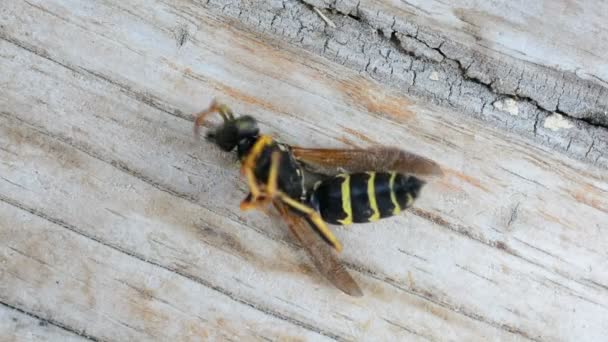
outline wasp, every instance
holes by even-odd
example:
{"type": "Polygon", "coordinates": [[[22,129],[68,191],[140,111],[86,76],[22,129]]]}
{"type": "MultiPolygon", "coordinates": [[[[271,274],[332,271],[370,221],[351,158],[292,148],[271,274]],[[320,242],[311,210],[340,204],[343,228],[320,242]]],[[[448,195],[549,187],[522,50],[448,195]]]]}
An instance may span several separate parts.
{"type": "Polygon", "coordinates": [[[197,114],[195,122],[195,134],[210,114],[217,113],[222,117],[223,123],[207,132],[206,138],[226,152],[236,151],[241,164],[241,173],[245,176],[250,192],[240,204],[240,210],[275,208],[308,253],[317,268],[334,286],[351,296],[363,296],[362,291],[335,253],[342,251],[342,246],[327,224],[342,225],[369,222],[396,215],[412,205],[426,182],[418,176],[442,176],[442,171],[438,164],[427,158],[398,148],[381,146],[364,149],[332,149],[306,148],[284,144],[267,135],[261,134],[256,119],[248,115],[236,117],[229,107],[214,100],[209,108],[197,114]]]}

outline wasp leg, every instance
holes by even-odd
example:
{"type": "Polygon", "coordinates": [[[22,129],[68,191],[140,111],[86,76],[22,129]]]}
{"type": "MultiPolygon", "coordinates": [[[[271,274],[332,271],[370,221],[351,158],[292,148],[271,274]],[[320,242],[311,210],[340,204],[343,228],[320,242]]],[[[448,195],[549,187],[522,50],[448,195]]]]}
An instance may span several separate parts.
{"type": "MultiPolygon", "coordinates": [[[[262,192],[257,182],[254,171],[256,163],[256,159],[267,145],[268,145],[272,142],[272,138],[270,136],[264,135],[258,139],[245,159],[242,163],[241,173],[245,175],[251,194],[251,198],[250,202],[255,203],[260,196],[262,192]]],[[[241,206],[250,209],[256,207],[242,203],[241,206]]],[[[272,165],[271,170],[272,172],[272,165]]]]}
{"type": "Polygon", "coordinates": [[[255,209],[255,204],[254,206],[252,200],[253,196],[251,192],[241,201],[240,206],[240,210],[244,211],[248,210],[255,209]]]}
{"type": "Polygon", "coordinates": [[[280,163],[280,158],[281,156],[279,151],[274,151],[271,156],[271,164],[270,168],[266,193],[269,197],[273,198],[278,190],[278,175],[280,163]]]}
{"type": "Polygon", "coordinates": [[[270,203],[272,200],[263,193],[261,193],[257,200],[253,201],[251,192],[249,193],[245,199],[241,202],[240,206],[240,210],[245,211],[255,209],[263,210],[266,214],[270,214],[268,207],[262,204],[270,203]]]}
{"type": "Polygon", "coordinates": [[[325,222],[317,211],[303,203],[290,197],[286,194],[278,190],[276,196],[289,207],[304,216],[307,220],[323,238],[339,252],[342,250],[342,246],[338,239],[328,227],[325,222]]]}
{"type": "Polygon", "coordinates": [[[242,201],[240,206],[241,210],[248,210],[267,206],[275,196],[278,190],[278,175],[280,163],[280,152],[276,151],[271,154],[271,162],[268,181],[263,190],[257,185],[253,171],[253,169],[246,167],[245,170],[251,193],[242,201]]]}
{"type": "Polygon", "coordinates": [[[256,160],[262,152],[264,148],[272,143],[272,137],[265,135],[261,135],[257,140],[245,158],[242,163],[241,172],[246,175],[247,169],[253,170],[255,167],[256,160]]]}
{"type": "Polygon", "coordinates": [[[252,169],[247,168],[244,172],[245,172],[247,180],[250,190],[250,192],[246,198],[242,201],[240,205],[240,209],[244,211],[254,209],[258,207],[258,198],[261,196],[262,192],[256,181],[254,173],[252,169]]]}

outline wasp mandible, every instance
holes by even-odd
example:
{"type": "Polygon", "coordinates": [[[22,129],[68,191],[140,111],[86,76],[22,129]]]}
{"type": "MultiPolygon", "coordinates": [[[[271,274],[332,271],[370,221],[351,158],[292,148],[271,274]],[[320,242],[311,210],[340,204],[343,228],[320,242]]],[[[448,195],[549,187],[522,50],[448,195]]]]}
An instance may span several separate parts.
{"type": "Polygon", "coordinates": [[[195,125],[195,134],[209,114],[217,113],[223,118],[223,123],[206,133],[206,138],[227,152],[236,151],[241,164],[241,172],[246,178],[250,192],[240,204],[242,211],[273,205],[306,250],[317,268],[331,283],[350,296],[363,296],[361,289],[340,261],[332,249],[338,252],[342,250],[342,245],[326,224],[347,225],[353,223],[371,222],[398,214],[412,205],[425,183],[419,176],[439,176],[443,174],[438,164],[429,159],[398,148],[381,146],[364,149],[332,149],[304,148],[280,143],[268,135],[260,134],[256,119],[247,115],[236,117],[227,105],[213,101],[209,108],[197,114],[195,125]],[[312,184],[306,180],[310,178],[317,180],[312,184]]]}

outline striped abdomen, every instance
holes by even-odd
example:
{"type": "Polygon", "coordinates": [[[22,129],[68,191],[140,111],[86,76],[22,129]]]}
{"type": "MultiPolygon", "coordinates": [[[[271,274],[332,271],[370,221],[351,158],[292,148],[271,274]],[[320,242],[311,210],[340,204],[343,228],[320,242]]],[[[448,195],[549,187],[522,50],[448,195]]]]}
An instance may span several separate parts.
{"type": "Polygon", "coordinates": [[[412,176],[391,172],[368,172],[364,173],[340,174],[316,185],[311,196],[311,205],[318,210],[325,221],[334,224],[346,225],[352,223],[372,222],[379,219],[399,214],[403,210],[411,206],[414,201],[418,196],[420,189],[424,185],[424,181],[412,176]]]}

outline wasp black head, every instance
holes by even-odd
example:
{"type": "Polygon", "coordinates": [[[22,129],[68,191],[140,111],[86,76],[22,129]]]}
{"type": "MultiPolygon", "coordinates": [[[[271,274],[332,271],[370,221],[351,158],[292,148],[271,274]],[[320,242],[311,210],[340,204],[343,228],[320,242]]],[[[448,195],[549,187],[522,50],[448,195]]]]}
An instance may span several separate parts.
{"type": "Polygon", "coordinates": [[[225,118],[224,123],[220,126],[208,133],[206,138],[218,145],[222,150],[231,151],[238,145],[257,137],[259,133],[259,129],[257,125],[257,121],[251,116],[243,116],[236,118],[225,118]]]}

